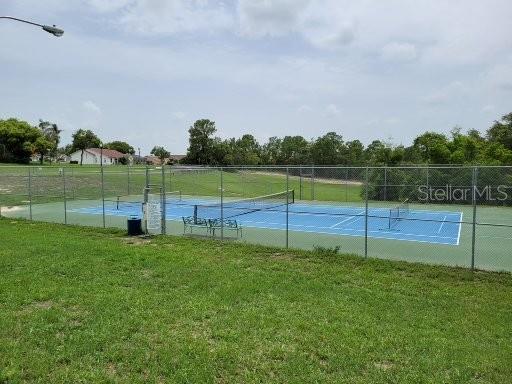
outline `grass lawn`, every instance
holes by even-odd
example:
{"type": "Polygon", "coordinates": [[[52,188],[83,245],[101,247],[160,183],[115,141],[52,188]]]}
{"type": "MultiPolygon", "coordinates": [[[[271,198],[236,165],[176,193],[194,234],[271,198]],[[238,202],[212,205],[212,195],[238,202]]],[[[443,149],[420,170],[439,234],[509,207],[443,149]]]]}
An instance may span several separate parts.
{"type": "MultiPolygon", "coordinates": [[[[56,166],[30,167],[31,176],[29,181],[29,167],[0,167],[0,205],[5,206],[27,205],[30,198],[34,204],[63,201],[65,189],[67,200],[88,199],[96,200],[102,196],[102,180],[100,167],[83,166],[56,166]]],[[[246,198],[286,191],[286,176],[281,172],[264,172],[260,170],[240,171],[223,171],[223,186],[226,198],[246,198]]],[[[361,185],[356,183],[343,183],[340,179],[336,182],[326,179],[316,179],[313,187],[310,179],[303,179],[302,184],[299,177],[291,176],[289,180],[289,189],[295,189],[297,200],[301,198],[308,200],[339,201],[361,201],[361,185]]],[[[168,191],[180,190],[184,195],[219,196],[221,178],[219,172],[215,170],[205,171],[201,170],[195,171],[171,170],[167,168],[165,174],[165,186],[168,191]]],[[[115,198],[116,196],[141,195],[146,184],[146,169],[140,167],[110,166],[103,168],[103,182],[106,198],[115,198]]],[[[162,181],[161,168],[149,167],[149,183],[161,185],[162,181]]]]}
{"type": "Polygon", "coordinates": [[[512,275],[402,263],[315,252],[293,251],[188,238],[158,237],[150,240],[128,239],[119,231],[0,219],[0,383],[34,382],[49,383],[94,382],[266,382],[417,383],[507,383],[512,376],[512,275]]]}

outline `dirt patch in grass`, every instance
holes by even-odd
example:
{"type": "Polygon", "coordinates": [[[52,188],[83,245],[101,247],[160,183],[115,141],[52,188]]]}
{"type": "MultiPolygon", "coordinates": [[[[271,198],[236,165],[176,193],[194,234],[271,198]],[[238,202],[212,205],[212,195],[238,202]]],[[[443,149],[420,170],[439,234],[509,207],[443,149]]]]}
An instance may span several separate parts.
{"type": "Polygon", "coordinates": [[[394,365],[392,362],[386,361],[380,361],[382,362],[378,362],[374,363],[374,366],[379,369],[385,371],[386,371],[394,367],[394,365]]]}
{"type": "Polygon", "coordinates": [[[47,310],[53,307],[55,303],[53,301],[49,300],[44,300],[46,301],[35,301],[31,303],[24,306],[19,312],[21,314],[25,314],[34,312],[36,310],[47,310]]]}
{"type": "MultiPolygon", "coordinates": [[[[333,179],[314,177],[315,182],[321,183],[324,184],[333,184],[338,185],[342,184],[362,186],[364,183],[360,181],[352,180],[345,180],[333,179]]],[[[257,171],[255,172],[250,172],[250,174],[269,176],[285,176],[283,175],[270,172],[257,171]]],[[[299,176],[289,176],[289,180],[299,179],[299,176]]]]}
{"type": "Polygon", "coordinates": [[[130,237],[126,238],[122,238],[123,243],[136,246],[147,245],[152,243],[151,239],[143,237],[130,237]]]}

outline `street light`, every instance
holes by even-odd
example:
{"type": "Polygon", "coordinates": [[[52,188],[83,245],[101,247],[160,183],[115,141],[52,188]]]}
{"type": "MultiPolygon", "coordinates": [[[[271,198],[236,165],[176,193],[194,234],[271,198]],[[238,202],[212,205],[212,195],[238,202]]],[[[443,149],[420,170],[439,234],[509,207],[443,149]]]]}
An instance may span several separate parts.
{"type": "Polygon", "coordinates": [[[40,27],[45,31],[52,34],[57,37],[63,36],[64,32],[63,30],[58,28],[54,25],[53,26],[43,25],[29,21],[21,19],[8,16],[0,16],[0,19],[8,19],[25,23],[33,25],[40,27]]]}

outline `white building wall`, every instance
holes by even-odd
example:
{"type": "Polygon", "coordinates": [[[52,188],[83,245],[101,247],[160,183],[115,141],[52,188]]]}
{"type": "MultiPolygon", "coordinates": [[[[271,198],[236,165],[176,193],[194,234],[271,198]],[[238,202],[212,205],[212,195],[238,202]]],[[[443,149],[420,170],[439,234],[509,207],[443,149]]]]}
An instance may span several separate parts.
{"type": "MultiPolygon", "coordinates": [[[[99,165],[100,163],[100,156],[86,151],[84,151],[83,159],[83,163],[81,164],[88,165],[92,165],[96,164],[99,165]]],[[[70,161],[76,161],[80,164],[81,155],[81,151],[76,151],[70,155],[70,161]]],[[[103,156],[103,164],[106,165],[112,165],[116,163],[115,160],[107,156],[103,156]]]]}

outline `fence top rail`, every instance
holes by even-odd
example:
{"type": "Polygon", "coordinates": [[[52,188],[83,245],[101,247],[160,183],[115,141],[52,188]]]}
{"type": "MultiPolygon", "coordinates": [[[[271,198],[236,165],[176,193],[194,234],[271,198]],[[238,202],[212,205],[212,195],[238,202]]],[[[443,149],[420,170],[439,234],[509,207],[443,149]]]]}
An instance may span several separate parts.
{"type": "Polygon", "coordinates": [[[32,164],[28,165],[0,164],[0,169],[16,169],[20,170],[25,169],[68,169],[84,171],[89,170],[97,170],[102,168],[106,171],[114,172],[123,169],[139,170],[152,169],[161,169],[162,167],[175,170],[187,170],[194,169],[199,170],[244,169],[280,169],[284,170],[289,169],[363,169],[452,169],[472,169],[477,168],[484,169],[512,169],[512,165],[425,165],[407,165],[385,166],[367,166],[361,165],[357,166],[341,165],[231,165],[219,166],[197,165],[166,165],[162,166],[154,165],[110,165],[102,167],[99,165],[73,166],[68,164],[48,165],[38,165],[32,164]]]}

